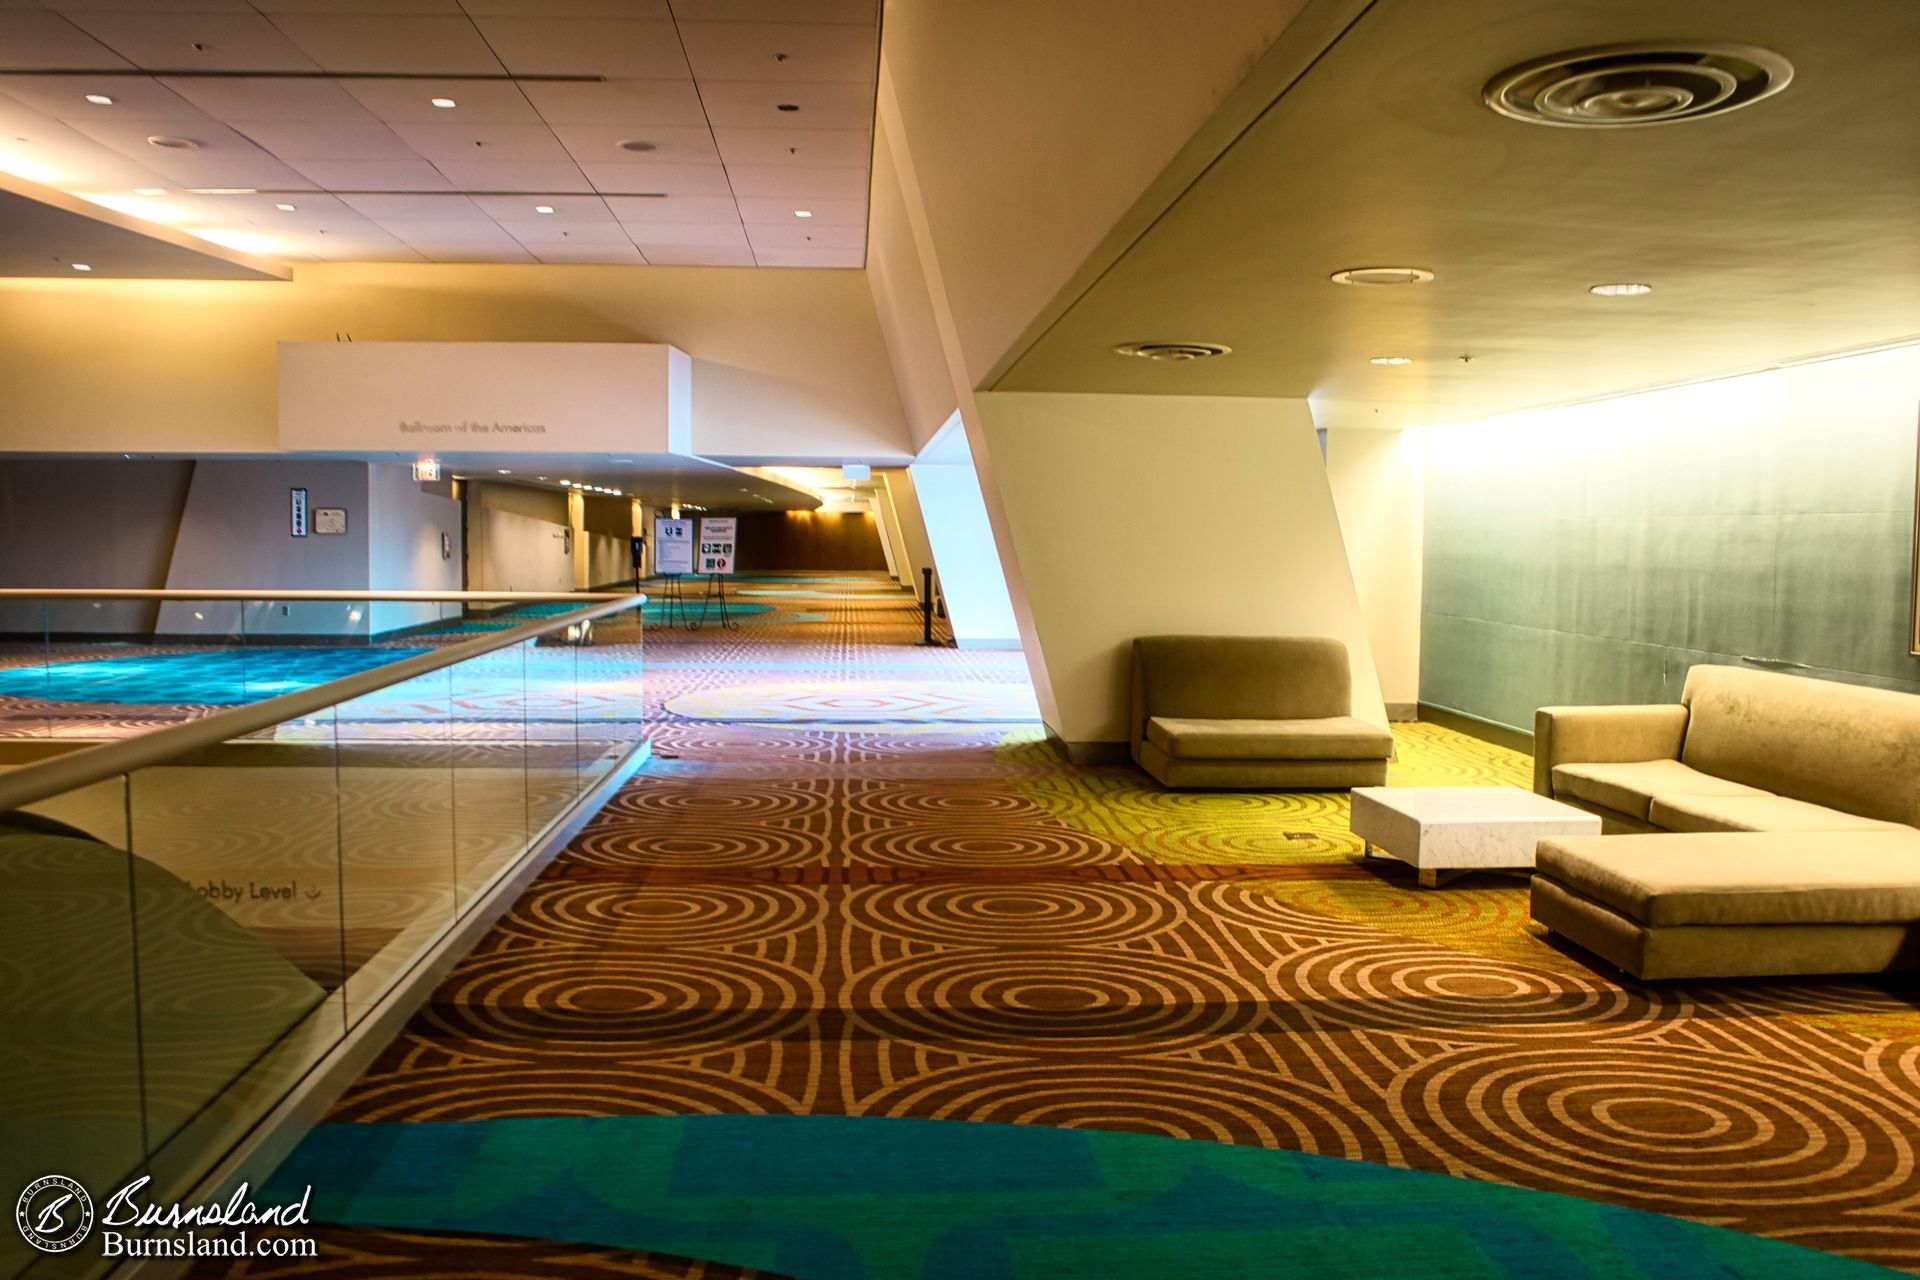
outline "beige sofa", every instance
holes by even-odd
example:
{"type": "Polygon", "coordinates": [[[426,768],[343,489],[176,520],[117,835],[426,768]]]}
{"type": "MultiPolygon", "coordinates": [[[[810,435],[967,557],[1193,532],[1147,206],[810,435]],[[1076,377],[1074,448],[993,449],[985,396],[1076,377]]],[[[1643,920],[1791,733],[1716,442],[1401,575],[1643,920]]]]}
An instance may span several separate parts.
{"type": "Polygon", "coordinates": [[[1321,637],[1158,636],[1134,641],[1129,732],[1134,760],[1165,786],[1174,788],[1263,789],[1323,789],[1384,784],[1394,744],[1388,729],[1351,716],[1350,660],[1342,641],[1321,637]]]}
{"type": "Polygon", "coordinates": [[[1679,705],[1540,709],[1535,718],[1535,790],[1598,815],[1608,836],[1547,840],[1537,850],[1531,914],[1552,931],[1642,978],[1879,972],[1920,967],[1920,696],[1740,668],[1706,665],[1692,668],[1679,705]]]}

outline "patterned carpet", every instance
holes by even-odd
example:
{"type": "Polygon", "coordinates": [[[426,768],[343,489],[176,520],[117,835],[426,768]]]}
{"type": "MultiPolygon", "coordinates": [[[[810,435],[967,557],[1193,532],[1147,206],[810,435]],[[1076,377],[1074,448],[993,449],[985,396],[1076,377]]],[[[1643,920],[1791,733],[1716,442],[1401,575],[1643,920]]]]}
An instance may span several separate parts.
{"type": "MultiPolygon", "coordinates": [[[[1451,1276],[1521,1274],[1463,1227],[1498,1183],[1677,1217],[1920,1271],[1920,1016],[1911,986],[1877,982],[1634,984],[1555,947],[1527,922],[1523,882],[1484,874],[1426,892],[1396,863],[1363,861],[1339,795],[1172,795],[1128,767],[1077,768],[1003,711],[1023,672],[1018,655],[917,648],[910,601],[859,585],[824,603],[828,621],[648,638],[656,760],[612,801],[451,975],[280,1175],[313,1181],[332,1249],[306,1275],[470,1274],[499,1257],[498,1274],[738,1275],[687,1258],[780,1272],[789,1255],[688,1248],[689,1222],[659,1226],[662,1201],[644,1196],[567,1247],[505,1239],[583,1222],[570,1199],[607,1170],[607,1144],[557,1137],[516,1149],[573,1191],[518,1190],[533,1205],[489,1221],[461,1218],[485,1164],[409,1159],[409,1130],[462,1133],[472,1152],[537,1118],[745,1116],[943,1120],[1145,1135],[1308,1154],[1453,1176],[1460,1207],[1413,1235],[1336,1212],[1339,1196],[1248,1253],[1187,1236],[1188,1274],[1249,1274],[1250,1258],[1342,1258],[1370,1246],[1377,1267],[1451,1276]],[[938,713],[915,719],[897,699],[916,684],[941,689],[938,713]],[[394,1178],[412,1189],[406,1206],[368,1210],[394,1178]]],[[[1529,1275],[1813,1275],[1823,1259],[1639,1215],[1617,1255],[1586,1227],[1527,1257],[1529,1275]]],[[[1525,782],[1524,758],[1429,725],[1399,726],[1395,785],[1525,782]]],[[[779,1219],[783,1193],[756,1194],[765,1173],[831,1140],[825,1120],[738,1150],[739,1187],[710,1213],[736,1225],[779,1219]]],[[[805,1275],[945,1275],[926,1245],[851,1269],[787,1271],[805,1275]]],[[[982,1275],[1071,1274],[1060,1255],[1007,1247],[982,1275]]],[[[676,1185],[685,1165],[669,1146],[654,1164],[629,1134],[633,1163],[676,1185]]],[[[1147,1263],[1087,1246],[1105,1274],[1170,1274],[1147,1263]]],[[[294,1274],[283,1264],[203,1268],[197,1275],[294,1274]]],[[[1062,1221],[1055,1234],[1104,1240],[1062,1221]]]]}

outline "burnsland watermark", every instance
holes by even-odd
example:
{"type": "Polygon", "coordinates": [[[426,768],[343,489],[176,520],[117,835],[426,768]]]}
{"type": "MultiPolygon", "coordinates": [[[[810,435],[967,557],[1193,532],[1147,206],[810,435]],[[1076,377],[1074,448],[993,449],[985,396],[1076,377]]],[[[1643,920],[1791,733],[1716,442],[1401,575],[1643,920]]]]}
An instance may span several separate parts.
{"type": "MultiPolygon", "coordinates": [[[[97,1216],[103,1258],[317,1257],[318,1242],[308,1236],[277,1234],[251,1235],[250,1228],[267,1228],[279,1233],[309,1225],[310,1184],[296,1200],[280,1204],[255,1204],[249,1183],[241,1182],[225,1200],[196,1204],[149,1201],[143,1197],[152,1179],[144,1174],[117,1190],[100,1205],[97,1216]]],[[[16,1204],[15,1222],[26,1242],[44,1253],[67,1252],[81,1243],[96,1225],[96,1214],[85,1190],[74,1179],[50,1174],[30,1183],[16,1204]]]]}

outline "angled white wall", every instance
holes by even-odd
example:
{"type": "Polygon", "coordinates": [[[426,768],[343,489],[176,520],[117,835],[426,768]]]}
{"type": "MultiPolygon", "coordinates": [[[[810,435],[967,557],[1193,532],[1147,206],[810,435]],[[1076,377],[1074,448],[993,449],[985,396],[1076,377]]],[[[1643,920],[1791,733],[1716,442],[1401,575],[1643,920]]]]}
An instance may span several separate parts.
{"type": "Polygon", "coordinates": [[[1344,641],[1352,663],[1353,715],[1385,725],[1386,714],[1370,642],[1310,414],[1305,401],[1152,396],[979,393],[979,442],[984,443],[1034,633],[1028,659],[1046,671],[1042,711],[1050,729],[1078,759],[1109,758],[1124,750],[1131,641],[1150,634],[1323,635],[1344,641]]]}
{"type": "Polygon", "coordinates": [[[935,460],[916,463],[910,470],[930,543],[938,582],[956,644],[962,648],[1020,648],[1019,631],[978,476],[956,417],[936,443],[924,456],[935,460]]]}

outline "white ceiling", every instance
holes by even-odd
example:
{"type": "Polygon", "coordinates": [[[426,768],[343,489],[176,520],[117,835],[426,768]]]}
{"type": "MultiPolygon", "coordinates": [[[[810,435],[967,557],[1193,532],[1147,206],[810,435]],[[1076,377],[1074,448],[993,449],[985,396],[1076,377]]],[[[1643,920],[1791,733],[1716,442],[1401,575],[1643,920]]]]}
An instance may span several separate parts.
{"type": "Polygon", "coordinates": [[[1368,0],[1352,23],[1243,128],[1186,169],[1199,176],[1161,208],[1132,220],[1140,229],[1005,368],[996,389],[1311,398],[1321,426],[1394,427],[1460,420],[1750,369],[1776,362],[1920,337],[1920,3],[1909,0],[1605,0],[1368,0]],[[1605,131],[1541,127],[1495,115],[1480,100],[1489,76],[1529,58],[1625,40],[1755,43],[1792,61],[1793,81],[1778,95],[1710,120],[1605,131]],[[1230,345],[1229,357],[1167,364],[1113,354],[1116,343],[1192,340],[1230,345]],[[1364,288],[1330,283],[1331,272],[1381,264],[1431,269],[1431,284],[1364,288]],[[1645,297],[1593,297],[1588,286],[1615,281],[1653,284],[1645,297]],[[1413,364],[1374,366],[1374,356],[1407,356],[1413,364]]]}
{"type": "Polygon", "coordinates": [[[232,246],[285,260],[597,263],[858,268],[863,265],[879,27],[879,0],[43,0],[0,0],[0,169],[232,246]],[[197,147],[171,150],[149,144],[153,135],[189,139],[197,147]],[[637,138],[655,149],[637,154],[617,144],[637,138]]]}

